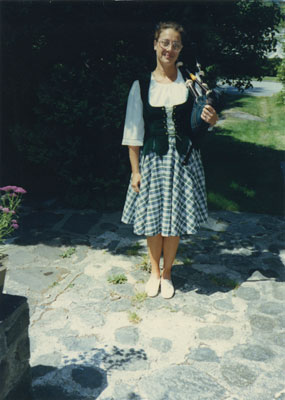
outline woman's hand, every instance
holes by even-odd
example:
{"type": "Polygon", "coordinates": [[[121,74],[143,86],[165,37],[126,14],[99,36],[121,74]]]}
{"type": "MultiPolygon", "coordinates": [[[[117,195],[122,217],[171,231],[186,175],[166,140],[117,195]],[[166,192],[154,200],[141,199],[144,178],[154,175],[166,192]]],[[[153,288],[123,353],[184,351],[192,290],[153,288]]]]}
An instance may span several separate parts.
{"type": "Polygon", "coordinates": [[[134,191],[137,193],[139,192],[140,188],[141,181],[141,177],[140,173],[134,173],[132,176],[132,181],[131,185],[134,191]]]}
{"type": "Polygon", "coordinates": [[[208,123],[212,126],[214,126],[218,120],[218,116],[215,110],[212,106],[208,105],[205,105],[202,112],[201,117],[204,121],[208,123]]]}

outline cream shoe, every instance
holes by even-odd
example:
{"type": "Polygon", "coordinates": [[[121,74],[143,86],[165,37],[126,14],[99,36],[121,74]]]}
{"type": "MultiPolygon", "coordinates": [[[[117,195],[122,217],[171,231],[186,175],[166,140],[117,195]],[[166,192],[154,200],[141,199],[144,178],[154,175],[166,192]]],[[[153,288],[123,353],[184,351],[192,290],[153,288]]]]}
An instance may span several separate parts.
{"type": "Polygon", "coordinates": [[[157,296],[158,292],[159,292],[160,282],[160,278],[158,278],[151,276],[147,283],[145,287],[145,290],[147,294],[149,297],[153,297],[157,296]]]}
{"type": "Polygon", "coordinates": [[[165,299],[169,299],[173,297],[175,291],[174,288],[172,281],[168,279],[163,279],[162,277],[161,282],[161,294],[165,299]]]}

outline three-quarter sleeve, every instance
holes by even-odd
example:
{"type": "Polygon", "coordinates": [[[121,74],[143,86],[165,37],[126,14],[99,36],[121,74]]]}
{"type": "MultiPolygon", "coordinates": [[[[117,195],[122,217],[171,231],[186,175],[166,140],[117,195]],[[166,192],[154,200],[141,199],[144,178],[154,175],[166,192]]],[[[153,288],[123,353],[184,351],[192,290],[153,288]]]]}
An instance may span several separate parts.
{"type": "Polygon", "coordinates": [[[139,82],[137,79],[133,84],[130,90],[128,98],[124,130],[123,136],[122,145],[143,146],[144,136],[144,131],[143,108],[143,104],[141,98],[139,82]]]}

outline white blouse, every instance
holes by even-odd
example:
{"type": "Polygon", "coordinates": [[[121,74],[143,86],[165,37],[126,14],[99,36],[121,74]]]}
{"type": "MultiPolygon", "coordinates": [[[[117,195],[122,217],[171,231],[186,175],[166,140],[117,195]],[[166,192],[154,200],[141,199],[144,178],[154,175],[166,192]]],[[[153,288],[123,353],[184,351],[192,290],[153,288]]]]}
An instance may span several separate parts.
{"type": "MultiPolygon", "coordinates": [[[[188,94],[188,90],[185,85],[185,82],[180,71],[178,70],[177,78],[173,83],[165,84],[159,83],[151,76],[149,91],[149,102],[152,107],[160,107],[165,106],[167,113],[167,121],[169,130],[173,132],[172,113],[172,106],[184,103],[187,99],[188,94]]],[[[134,81],[129,93],[127,107],[122,144],[122,145],[143,146],[144,134],[143,105],[141,98],[139,80],[134,81]]]]}

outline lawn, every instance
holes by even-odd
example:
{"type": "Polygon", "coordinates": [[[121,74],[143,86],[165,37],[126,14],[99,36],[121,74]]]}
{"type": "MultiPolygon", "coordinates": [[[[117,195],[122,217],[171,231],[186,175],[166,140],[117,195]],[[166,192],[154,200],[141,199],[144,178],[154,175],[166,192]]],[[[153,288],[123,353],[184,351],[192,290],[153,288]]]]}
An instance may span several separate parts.
{"type": "Polygon", "coordinates": [[[202,151],[202,155],[205,167],[209,209],[223,209],[237,211],[276,214],[284,214],[284,183],[280,163],[285,161],[284,153],[285,147],[285,137],[284,133],[285,119],[284,106],[278,105],[276,96],[268,97],[257,97],[243,95],[239,96],[226,96],[225,101],[225,109],[245,112],[261,118],[265,121],[250,121],[232,117],[228,117],[207,136],[202,151]]]}

